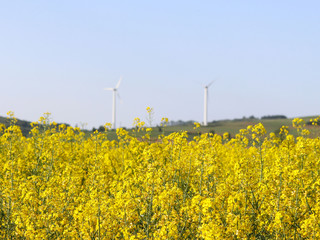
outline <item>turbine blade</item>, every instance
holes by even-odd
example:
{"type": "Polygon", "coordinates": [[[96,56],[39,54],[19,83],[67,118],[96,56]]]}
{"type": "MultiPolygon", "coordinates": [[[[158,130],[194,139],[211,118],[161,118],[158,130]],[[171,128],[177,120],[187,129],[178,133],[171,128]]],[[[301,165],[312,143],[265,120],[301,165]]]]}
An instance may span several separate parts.
{"type": "Polygon", "coordinates": [[[121,76],[120,78],[115,88],[115,89],[119,88],[122,78],[121,76]]]}
{"type": "Polygon", "coordinates": [[[215,82],[214,80],[210,82],[206,87],[210,88],[209,87],[215,82]]]}
{"type": "Polygon", "coordinates": [[[115,89],[113,88],[104,88],[104,90],[108,90],[113,91],[115,89]]]}

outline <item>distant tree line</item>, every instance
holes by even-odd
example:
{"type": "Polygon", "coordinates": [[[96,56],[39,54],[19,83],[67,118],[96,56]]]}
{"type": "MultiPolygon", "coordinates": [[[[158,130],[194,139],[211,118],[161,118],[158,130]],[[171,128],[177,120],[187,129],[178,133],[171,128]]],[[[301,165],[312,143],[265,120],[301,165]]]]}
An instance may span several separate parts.
{"type": "Polygon", "coordinates": [[[99,132],[104,132],[105,131],[105,127],[101,125],[102,126],[100,126],[97,128],[93,127],[92,130],[92,132],[98,131],[99,132]]]}
{"type": "MultiPolygon", "coordinates": [[[[105,132],[106,130],[106,128],[105,127],[101,125],[102,126],[100,126],[97,128],[93,127],[91,131],[94,132],[96,131],[101,132],[105,132]]],[[[128,128],[124,127],[121,127],[121,128],[126,130],[128,128]]],[[[116,131],[113,129],[109,129],[111,130],[107,130],[110,131],[116,131]]]]}
{"type": "Polygon", "coordinates": [[[191,125],[196,121],[191,120],[185,121],[179,120],[177,121],[170,121],[168,125],[172,126],[181,125],[191,125]]]}
{"type": "Polygon", "coordinates": [[[253,115],[252,115],[248,117],[244,116],[241,118],[236,118],[231,121],[237,121],[250,120],[259,119],[257,118],[253,115]]]}
{"type": "Polygon", "coordinates": [[[261,119],[286,119],[288,118],[284,115],[269,115],[265,116],[262,116],[261,119]]]}

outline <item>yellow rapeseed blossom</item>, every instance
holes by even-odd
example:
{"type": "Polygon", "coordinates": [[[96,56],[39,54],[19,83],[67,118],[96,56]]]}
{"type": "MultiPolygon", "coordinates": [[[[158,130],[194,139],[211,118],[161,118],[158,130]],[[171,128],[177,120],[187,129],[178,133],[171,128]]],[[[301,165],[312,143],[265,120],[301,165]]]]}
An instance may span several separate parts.
{"type": "MultiPolygon", "coordinates": [[[[290,135],[287,127],[282,127],[278,133],[267,133],[263,125],[259,124],[243,129],[233,138],[227,133],[222,136],[215,134],[200,134],[192,140],[188,140],[188,132],[175,132],[155,142],[150,141],[150,128],[146,128],[145,135],[141,138],[134,137],[126,129],[117,129],[118,140],[108,141],[108,132],[96,132],[87,137],[80,129],[52,123],[49,114],[45,114],[38,122],[33,124],[29,137],[24,137],[19,127],[13,124],[8,126],[0,125],[0,239],[7,239],[264,239],[320,239],[320,174],[320,138],[311,138],[302,120],[294,120],[293,124],[299,132],[299,136],[290,135]]],[[[134,125],[140,132],[146,124],[138,118],[134,120],[134,125]]],[[[105,124],[106,129],[110,129],[111,124],[105,124]]],[[[195,123],[196,128],[200,127],[200,123],[195,123]]],[[[165,117],[161,122],[168,123],[165,117]]],[[[10,113],[10,118],[15,117],[10,113]]]]}
{"type": "Polygon", "coordinates": [[[201,126],[200,123],[196,122],[194,122],[194,126],[195,124],[194,129],[200,128],[199,127],[201,126]]]}

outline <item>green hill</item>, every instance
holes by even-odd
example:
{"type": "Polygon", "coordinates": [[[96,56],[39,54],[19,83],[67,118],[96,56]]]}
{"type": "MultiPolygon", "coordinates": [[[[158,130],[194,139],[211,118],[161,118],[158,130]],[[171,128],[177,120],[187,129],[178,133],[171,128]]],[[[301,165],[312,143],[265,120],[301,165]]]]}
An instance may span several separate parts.
{"type": "MultiPolygon", "coordinates": [[[[202,126],[197,129],[193,129],[194,125],[182,125],[170,126],[166,127],[165,131],[167,132],[184,131],[188,131],[189,135],[195,135],[201,133],[214,133],[222,135],[226,132],[230,133],[233,138],[237,134],[240,129],[246,129],[250,125],[254,125],[260,123],[262,123],[266,129],[268,133],[275,132],[273,133],[278,133],[279,129],[283,126],[289,126],[289,132],[294,135],[297,135],[296,130],[292,126],[292,122],[293,118],[289,118],[269,119],[270,118],[263,119],[259,119],[255,118],[249,119],[247,118],[245,119],[226,120],[214,121],[208,124],[208,126],[202,126]]],[[[306,125],[306,128],[313,134],[320,135],[320,127],[318,126],[306,125]]],[[[312,116],[308,117],[299,117],[304,119],[307,124],[311,118],[315,118],[318,116],[312,116]]],[[[154,131],[157,131],[156,127],[154,131]]]]}
{"type": "MultiPolygon", "coordinates": [[[[292,126],[292,118],[277,118],[273,119],[268,117],[263,119],[252,118],[248,118],[229,120],[223,120],[215,121],[208,123],[208,126],[202,126],[198,129],[194,129],[193,121],[189,121],[185,122],[181,121],[175,122],[180,124],[177,124],[163,128],[164,127],[153,127],[153,131],[151,133],[151,138],[157,138],[157,136],[163,133],[167,135],[174,132],[181,131],[187,131],[191,139],[194,136],[199,135],[199,133],[215,133],[221,135],[226,132],[230,133],[231,137],[233,137],[238,133],[240,129],[245,129],[249,125],[253,125],[257,124],[261,122],[269,133],[273,132],[277,133],[282,126],[289,126],[289,132],[294,135],[297,135],[296,130],[292,126]]],[[[30,121],[23,120],[17,119],[17,125],[21,128],[22,132],[27,137],[31,129],[30,121]]],[[[320,127],[318,126],[307,125],[306,128],[309,129],[314,136],[320,136],[320,127]]],[[[112,130],[108,132],[109,139],[117,139],[116,132],[112,130]]],[[[8,126],[10,125],[10,121],[4,117],[0,117],[0,122],[8,126]]],[[[299,117],[304,119],[306,123],[312,118],[318,117],[316,116],[311,116],[307,117],[299,117]]],[[[88,135],[93,131],[86,131],[88,135]]],[[[139,133],[138,136],[141,136],[145,133],[139,133]]],[[[99,130],[103,130],[104,128],[100,126],[99,130]]],[[[132,129],[127,130],[132,132],[132,129]]],[[[68,126],[70,124],[65,124],[68,126]]]]}
{"type": "MultiPolygon", "coordinates": [[[[202,126],[197,129],[194,129],[193,121],[189,121],[185,122],[181,121],[173,122],[173,124],[166,127],[153,127],[153,130],[150,134],[152,139],[156,139],[161,133],[167,135],[174,132],[187,131],[190,140],[195,136],[201,133],[215,133],[221,135],[227,132],[233,137],[238,133],[240,129],[246,129],[250,125],[255,125],[259,123],[263,124],[268,134],[272,132],[277,134],[282,126],[288,126],[289,133],[297,136],[298,134],[295,128],[292,127],[292,122],[293,118],[273,118],[267,117],[263,119],[251,118],[228,120],[213,121],[207,125],[209,126],[202,126]]],[[[306,128],[311,132],[311,137],[316,137],[320,136],[320,127],[306,124],[306,128]]],[[[112,129],[108,134],[108,139],[117,139],[116,132],[112,129]]],[[[318,116],[312,116],[308,117],[299,117],[304,119],[307,124],[311,118],[315,118],[318,116]]],[[[136,134],[138,136],[142,136],[145,132],[136,134]]],[[[132,129],[127,130],[133,135],[135,135],[132,131],[132,129]]],[[[103,129],[101,126],[99,129],[103,129]]]]}
{"type": "MultiPolygon", "coordinates": [[[[24,136],[27,136],[29,133],[31,129],[31,125],[30,124],[31,122],[23,120],[17,119],[17,121],[16,125],[18,125],[21,129],[22,132],[24,136]]],[[[0,117],[0,123],[7,125],[6,126],[7,128],[10,124],[10,120],[5,117],[0,117]]]]}
{"type": "MultiPolygon", "coordinates": [[[[24,136],[28,136],[32,128],[31,127],[31,122],[29,121],[17,119],[17,121],[15,125],[19,126],[24,136]]],[[[10,119],[9,119],[5,117],[1,117],[0,115],[0,124],[5,124],[6,127],[10,126],[10,119]]],[[[63,123],[67,126],[71,126],[69,124],[63,123]]],[[[62,123],[57,124],[59,125],[62,123]]]]}

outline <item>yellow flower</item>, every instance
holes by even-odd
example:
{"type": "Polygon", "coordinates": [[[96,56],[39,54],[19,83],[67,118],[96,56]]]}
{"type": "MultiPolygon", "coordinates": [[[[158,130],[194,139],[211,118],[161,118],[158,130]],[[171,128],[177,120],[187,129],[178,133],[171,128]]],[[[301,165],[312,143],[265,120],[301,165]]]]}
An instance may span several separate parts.
{"type": "MultiPolygon", "coordinates": [[[[0,215],[0,236],[11,236],[11,238],[40,239],[56,238],[61,239],[93,239],[97,238],[130,239],[187,239],[236,239],[257,238],[280,239],[284,236],[290,240],[297,236],[304,239],[320,239],[320,202],[320,182],[318,173],[320,154],[320,139],[308,136],[308,130],[302,128],[300,132],[303,136],[288,135],[288,127],[281,127],[279,137],[274,133],[268,134],[261,123],[242,130],[232,139],[226,132],[223,136],[217,135],[203,134],[190,141],[187,132],[174,132],[167,136],[162,136],[160,141],[152,142],[150,136],[151,128],[146,128],[146,133],[133,137],[130,130],[116,129],[117,140],[108,140],[108,134],[97,132],[88,136],[79,129],[51,123],[45,132],[40,122],[47,122],[44,116],[39,123],[33,124],[30,136],[24,137],[19,127],[13,124],[7,127],[0,125],[0,190],[1,194],[0,215]]],[[[137,118],[134,123],[138,130],[144,128],[145,123],[137,118]]],[[[302,122],[296,119],[295,126],[300,126],[302,122]]],[[[195,123],[196,128],[200,128],[200,123],[195,123]]],[[[167,118],[161,121],[168,122],[167,118]]],[[[110,128],[110,124],[104,126],[110,128]]]]}
{"type": "Polygon", "coordinates": [[[200,123],[196,122],[194,122],[194,126],[195,124],[194,129],[200,128],[199,127],[201,126],[200,123]]]}

